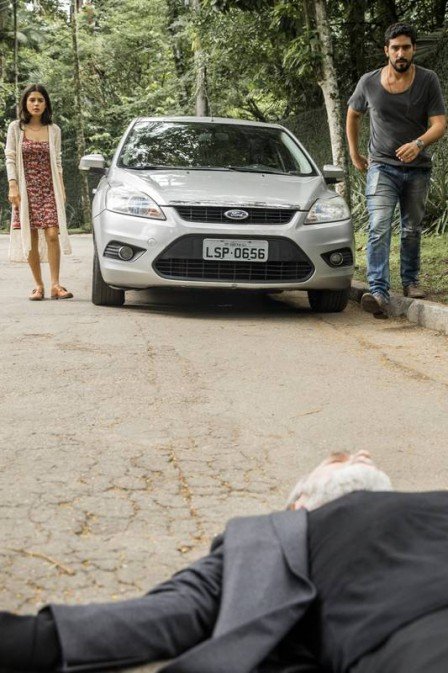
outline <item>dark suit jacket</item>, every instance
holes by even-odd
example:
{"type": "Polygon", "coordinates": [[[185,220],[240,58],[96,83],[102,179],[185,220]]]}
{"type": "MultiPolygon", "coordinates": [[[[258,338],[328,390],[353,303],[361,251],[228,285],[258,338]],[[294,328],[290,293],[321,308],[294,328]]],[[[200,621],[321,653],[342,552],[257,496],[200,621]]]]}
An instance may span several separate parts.
{"type": "Polygon", "coordinates": [[[279,652],[278,646],[295,626],[295,637],[300,639],[300,621],[315,597],[315,589],[308,578],[305,511],[286,511],[264,516],[241,518],[230,521],[223,536],[216,539],[208,555],[141,598],[122,602],[79,606],[50,605],[57,628],[63,656],[62,671],[77,671],[129,666],[161,659],[175,659],[163,669],[164,673],[306,673],[318,670],[305,653],[290,667],[279,652]]]}

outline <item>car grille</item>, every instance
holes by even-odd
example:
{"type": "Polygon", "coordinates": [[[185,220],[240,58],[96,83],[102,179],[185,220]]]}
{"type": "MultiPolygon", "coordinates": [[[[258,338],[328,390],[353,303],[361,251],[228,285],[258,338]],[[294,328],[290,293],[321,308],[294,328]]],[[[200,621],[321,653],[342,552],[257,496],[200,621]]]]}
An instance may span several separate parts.
{"type": "Polygon", "coordinates": [[[229,207],[201,206],[178,206],[174,208],[182,219],[191,222],[209,223],[248,224],[273,225],[284,224],[289,223],[297,211],[290,209],[261,208],[229,207]],[[241,220],[234,220],[225,216],[225,212],[233,209],[242,210],[248,212],[248,218],[241,220]]]}
{"type": "Polygon", "coordinates": [[[153,265],[156,272],[163,278],[204,281],[243,282],[261,283],[266,282],[286,283],[291,282],[300,282],[309,278],[314,271],[314,266],[304,252],[290,240],[273,237],[265,237],[261,240],[268,240],[270,249],[269,255],[270,259],[266,262],[245,262],[202,259],[202,243],[205,236],[199,235],[188,235],[179,239],[169,246],[155,261],[153,265]]]}
{"type": "Polygon", "coordinates": [[[271,281],[282,282],[303,280],[309,276],[309,264],[297,262],[273,262],[261,263],[222,261],[199,260],[187,260],[172,259],[168,260],[160,260],[156,267],[159,274],[169,278],[197,280],[255,282],[271,281]]]}

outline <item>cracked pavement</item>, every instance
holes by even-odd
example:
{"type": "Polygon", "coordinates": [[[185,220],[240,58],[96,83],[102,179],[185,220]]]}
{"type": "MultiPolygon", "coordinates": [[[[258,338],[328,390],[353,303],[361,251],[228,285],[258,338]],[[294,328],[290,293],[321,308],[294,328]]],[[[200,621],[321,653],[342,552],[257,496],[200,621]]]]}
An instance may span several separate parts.
{"type": "Polygon", "coordinates": [[[2,314],[0,500],[1,551],[0,608],[32,613],[48,602],[76,602],[113,600],[137,596],[207,551],[209,542],[231,516],[265,512],[281,508],[299,472],[309,469],[330,450],[369,448],[399,488],[408,490],[446,488],[448,481],[448,394],[448,337],[399,320],[375,321],[353,304],[342,314],[314,316],[300,293],[287,293],[266,299],[245,294],[164,290],[129,293],[124,308],[94,307],[90,302],[91,237],[72,236],[74,255],[62,259],[62,283],[75,293],[75,300],[34,302],[26,300],[33,283],[27,265],[11,265],[6,262],[8,239],[0,236],[0,298],[2,314]]]}

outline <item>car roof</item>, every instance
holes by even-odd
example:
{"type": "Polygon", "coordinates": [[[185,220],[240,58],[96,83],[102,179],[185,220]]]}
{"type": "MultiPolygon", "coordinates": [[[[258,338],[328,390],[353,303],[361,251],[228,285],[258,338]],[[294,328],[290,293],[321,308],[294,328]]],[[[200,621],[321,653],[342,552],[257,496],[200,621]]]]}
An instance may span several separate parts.
{"type": "Polygon", "coordinates": [[[199,123],[213,123],[237,125],[243,125],[283,129],[284,127],[280,124],[260,122],[250,120],[230,118],[212,117],[184,116],[162,116],[146,117],[138,117],[132,120],[132,123],[144,121],[186,122],[199,123]]]}

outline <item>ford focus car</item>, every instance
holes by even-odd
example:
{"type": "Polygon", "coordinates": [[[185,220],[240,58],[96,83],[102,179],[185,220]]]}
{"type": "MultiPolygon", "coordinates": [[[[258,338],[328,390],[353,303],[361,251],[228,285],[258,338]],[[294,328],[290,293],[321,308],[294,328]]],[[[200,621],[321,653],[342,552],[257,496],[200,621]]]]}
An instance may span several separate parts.
{"type": "Polygon", "coordinates": [[[82,157],[80,169],[104,172],[93,200],[94,261],[93,265],[92,302],[97,305],[122,305],[127,291],[162,286],[265,291],[306,290],[311,308],[321,312],[342,311],[346,306],[354,267],[352,223],[346,201],[327,186],[344,177],[340,168],[328,166],[321,172],[299,141],[285,128],[279,125],[229,119],[189,117],[151,117],[134,119],[126,131],[108,168],[101,154],[82,157]]]}

